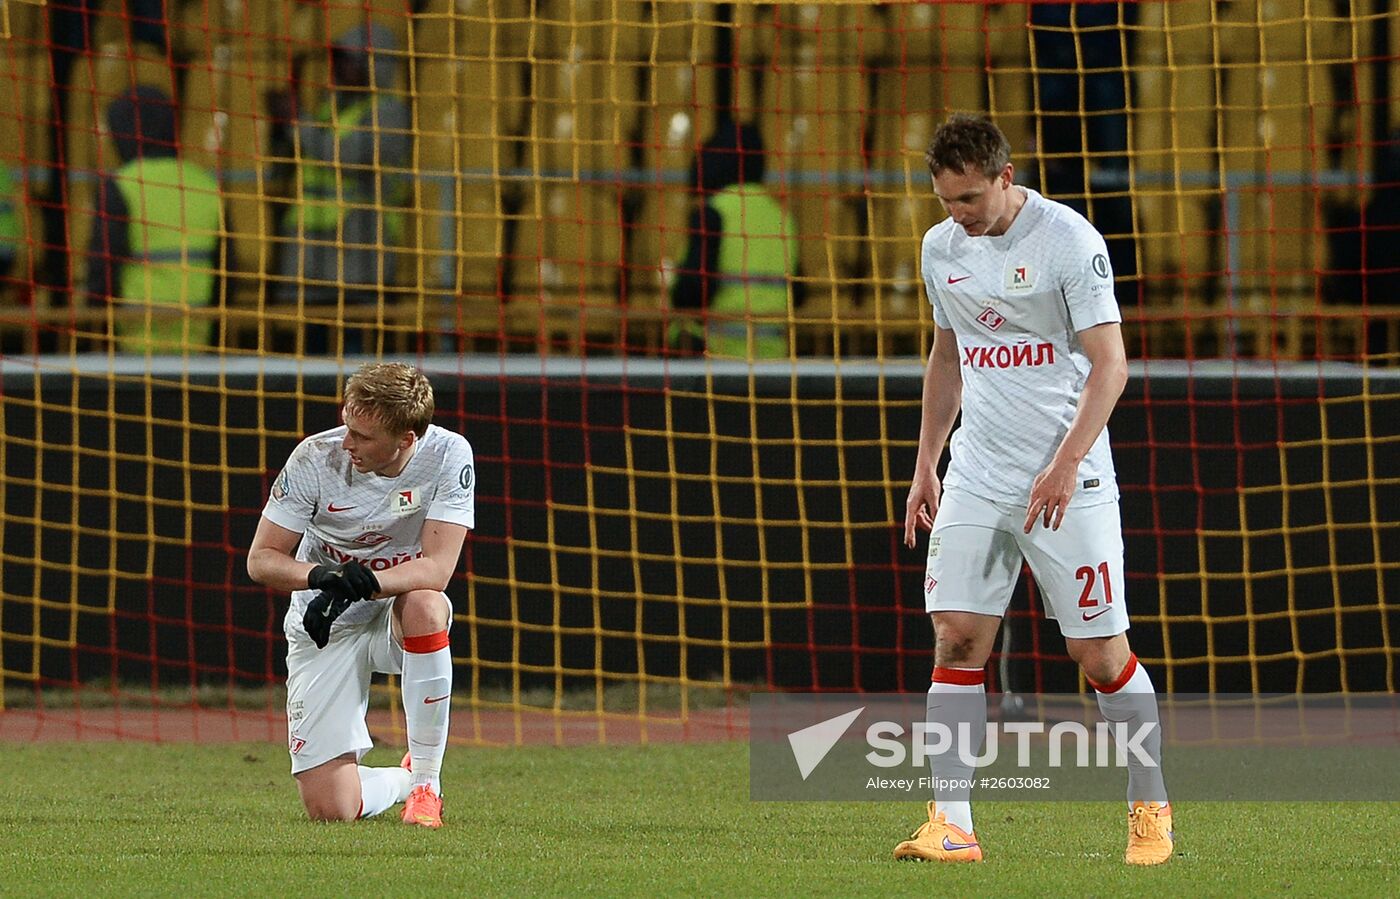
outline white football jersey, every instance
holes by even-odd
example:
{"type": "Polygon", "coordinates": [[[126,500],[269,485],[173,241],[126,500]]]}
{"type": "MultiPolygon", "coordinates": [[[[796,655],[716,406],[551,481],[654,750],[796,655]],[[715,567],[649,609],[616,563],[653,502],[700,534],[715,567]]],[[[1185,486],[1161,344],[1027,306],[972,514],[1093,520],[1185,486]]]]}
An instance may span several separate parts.
{"type": "MultiPolygon", "coordinates": [[[[922,241],[922,270],[936,325],[953,331],[957,339],[963,388],[961,424],[951,438],[951,461],[944,483],[992,501],[1025,507],[1034,478],[1049,464],[1070,426],[1091,366],[1077,333],[1102,323],[1121,322],[1105,240],[1080,213],[1023,187],[1027,200],[1004,235],[971,237],[949,217],[929,230],[922,241]]],[[[1084,506],[1117,500],[1118,492],[1106,427],[1082,462],[1070,506],[1084,506]]]]}
{"type": "MultiPolygon", "coordinates": [[[[320,564],[337,564],[354,559],[378,572],[422,555],[421,537],[426,519],[433,519],[474,528],[474,469],[472,448],[463,436],[431,424],[401,474],[392,478],[356,471],[342,445],[347,428],[342,426],[305,438],[296,448],[274,482],[262,515],[275,524],[303,534],[295,558],[320,564]]],[[[336,622],[351,625],[374,618],[378,604],[392,599],[355,603],[336,622]]],[[[299,622],[314,592],[294,592],[287,620],[299,622]]]]}

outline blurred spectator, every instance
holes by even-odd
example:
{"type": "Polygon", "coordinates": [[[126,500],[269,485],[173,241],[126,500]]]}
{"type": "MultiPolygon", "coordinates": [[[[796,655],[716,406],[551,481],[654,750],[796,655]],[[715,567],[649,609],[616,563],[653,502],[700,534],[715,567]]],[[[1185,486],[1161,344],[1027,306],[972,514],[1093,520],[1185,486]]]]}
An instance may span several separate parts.
{"type": "Polygon", "coordinates": [[[678,319],[671,326],[667,342],[680,349],[722,358],[755,359],[787,358],[789,354],[787,323],[792,276],[797,273],[798,243],[793,221],[762,184],[765,166],[763,145],[756,126],[725,121],[697,154],[695,187],[703,199],[703,205],[692,213],[688,226],[690,241],[670,296],[673,310],[702,313],[678,319]]]}
{"type": "MultiPolygon", "coordinates": [[[[1088,217],[1106,239],[1111,267],[1119,280],[1136,278],[1137,268],[1133,208],[1128,179],[1128,104],[1135,31],[1138,15],[1137,4],[1037,3],[1030,10],[1036,64],[1036,85],[1045,176],[1041,191],[1088,217]]],[[[1130,299],[1119,289],[1124,305],[1133,305],[1137,297],[1130,299]]]]}
{"type": "MultiPolygon", "coordinates": [[[[411,165],[411,120],[408,106],[391,92],[399,65],[394,36],[386,27],[376,24],[350,29],[336,38],[331,49],[332,95],[321,102],[309,117],[298,113],[294,93],[276,99],[295,130],[280,137],[295,148],[298,164],[292,200],[278,226],[282,242],[274,296],[279,302],[373,307],[382,301],[385,288],[393,283],[397,247],[403,241],[404,206],[411,184],[403,174],[392,171],[411,165]]],[[[327,351],[329,335],[324,327],[307,328],[307,349],[311,352],[327,351]]],[[[345,333],[345,352],[359,352],[362,328],[355,328],[352,319],[345,333]]]]}
{"type": "MultiPolygon", "coordinates": [[[[1363,296],[1366,306],[1400,306],[1400,130],[1396,130],[1377,149],[1373,181],[1369,199],[1364,208],[1362,223],[1361,258],[1363,273],[1363,296]]],[[[1368,353],[1377,354],[1388,351],[1385,321],[1376,321],[1369,326],[1368,353]]]]}
{"type": "MultiPolygon", "coordinates": [[[[11,166],[20,164],[20,160],[0,159],[0,306],[15,304],[22,305],[32,302],[32,285],[28,282],[34,266],[30,263],[32,245],[27,227],[22,171],[12,170],[11,166]],[[21,177],[12,177],[16,171],[21,177]]],[[[34,351],[37,347],[27,341],[23,330],[0,327],[0,354],[15,354],[34,351]]]]}
{"type": "Polygon", "coordinates": [[[153,48],[163,57],[169,57],[171,48],[168,40],[166,4],[163,0],[126,0],[126,9],[129,20],[129,30],[130,40],[133,45],[144,44],[153,48]]]}
{"type": "Polygon", "coordinates": [[[0,161],[0,288],[10,276],[19,253],[22,236],[20,204],[22,200],[20,193],[12,177],[8,166],[0,161]]]}
{"type": "Polygon", "coordinates": [[[144,309],[146,316],[142,321],[118,321],[114,330],[122,352],[181,353],[207,350],[214,327],[214,319],[180,314],[180,310],[209,306],[218,294],[223,221],[218,182],[206,169],[177,157],[175,107],[169,96],[157,88],[142,85],[111,103],[107,111],[108,127],[123,165],[100,184],[89,252],[88,291],[93,298],[110,298],[124,307],[144,309]]]}

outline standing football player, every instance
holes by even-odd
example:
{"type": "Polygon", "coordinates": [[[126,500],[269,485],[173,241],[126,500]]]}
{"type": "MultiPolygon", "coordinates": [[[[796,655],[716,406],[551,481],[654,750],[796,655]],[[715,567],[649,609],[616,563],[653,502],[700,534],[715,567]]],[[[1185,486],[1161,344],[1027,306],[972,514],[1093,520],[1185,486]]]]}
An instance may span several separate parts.
{"type": "Polygon", "coordinates": [[[375,815],[402,801],[404,823],[435,828],[442,825],[440,770],[447,740],[453,664],[447,636],[453,609],[444,591],[457,567],[467,531],[474,527],[474,476],[472,448],[464,437],[430,423],[435,409],[431,384],[416,368],[396,362],[363,365],[346,383],[342,426],[306,438],[297,446],[274,483],[249,553],[247,569],[254,582],[292,593],[284,625],[288,646],[287,716],[292,770],[306,811],[313,820],[351,820],[375,815]],[[400,768],[370,768],[358,763],[372,743],[366,723],[370,681],[374,671],[400,675],[409,749],[400,768]]]}
{"type": "MultiPolygon", "coordinates": [[[[1105,426],[1127,380],[1127,364],[1105,240],[1089,222],[1070,208],[1014,183],[1009,143],[999,128],[985,118],[954,115],[938,128],[926,156],[935,192],[948,217],[925,233],[921,265],[936,328],[925,376],[917,458],[904,521],[905,544],[914,548],[917,529],[930,530],[924,598],[935,631],[935,658],[928,704],[930,723],[941,723],[955,734],[966,725],[975,745],[964,748],[969,759],[979,754],[985,730],[985,666],[1023,564],[1028,562],[1051,617],[1057,620],[1068,650],[1096,691],[1101,713],[1133,734],[1158,717],[1152,681],[1129,648],[1124,594],[1123,547],[1116,478],[1105,426]],[[951,443],[951,462],[941,483],[936,468],[959,411],[963,420],[951,443]]],[[[929,821],[894,850],[895,858],[979,862],[984,854],[975,833],[967,790],[973,768],[953,748],[930,759],[935,784],[950,784],[928,804],[929,821]]],[[[1160,769],[1160,728],[1141,744],[1155,764],[1129,763],[1127,863],[1158,864],[1169,860],[1173,849],[1171,814],[1160,769]]]]}

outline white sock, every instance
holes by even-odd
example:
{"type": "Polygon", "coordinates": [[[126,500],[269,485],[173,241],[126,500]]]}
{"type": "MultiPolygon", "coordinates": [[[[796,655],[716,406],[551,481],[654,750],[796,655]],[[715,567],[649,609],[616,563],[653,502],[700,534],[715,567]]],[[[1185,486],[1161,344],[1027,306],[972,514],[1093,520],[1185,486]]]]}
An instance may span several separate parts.
{"type": "MultiPolygon", "coordinates": [[[[944,724],[956,738],[960,727],[968,727],[973,746],[968,749],[969,755],[980,755],[986,728],[985,669],[935,668],[927,702],[928,722],[944,724]]],[[[975,769],[961,760],[955,746],[946,752],[930,757],[930,772],[936,780],[935,796],[936,810],[944,814],[948,822],[970,834],[974,831],[968,787],[947,787],[948,781],[970,781],[975,769]],[[946,785],[942,788],[936,788],[939,781],[946,785]]]]}
{"type": "Polygon", "coordinates": [[[435,794],[441,796],[440,769],[447,742],[452,686],[452,668],[451,653],[446,632],[404,638],[405,650],[401,683],[412,772],[412,786],[427,784],[435,794]]]}
{"type": "Polygon", "coordinates": [[[362,794],[360,818],[369,818],[381,813],[393,805],[406,800],[410,791],[410,773],[401,767],[382,768],[358,766],[362,794]]]}
{"type": "Polygon", "coordinates": [[[1147,670],[1139,663],[1133,654],[1123,672],[1116,684],[1111,684],[1102,689],[1095,685],[1099,707],[1103,718],[1112,724],[1122,723],[1130,739],[1146,722],[1156,725],[1148,736],[1139,743],[1144,753],[1151,758],[1155,766],[1149,767],[1138,760],[1135,753],[1127,753],[1128,780],[1127,797],[1130,806],[1135,801],[1167,803],[1167,797],[1161,767],[1161,727],[1154,687],[1147,670]]]}

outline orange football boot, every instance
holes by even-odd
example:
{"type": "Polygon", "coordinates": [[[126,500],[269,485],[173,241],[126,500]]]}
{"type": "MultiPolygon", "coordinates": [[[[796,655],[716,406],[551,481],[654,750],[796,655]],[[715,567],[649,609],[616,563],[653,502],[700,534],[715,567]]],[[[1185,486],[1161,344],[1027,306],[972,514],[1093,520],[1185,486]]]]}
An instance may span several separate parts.
{"type": "Polygon", "coordinates": [[[900,843],[894,850],[894,858],[898,860],[910,860],[952,862],[981,862],[983,858],[982,850],[975,836],[948,822],[944,813],[936,811],[936,802],[928,801],[929,820],[918,828],[911,838],[900,843]]]}
{"type": "Polygon", "coordinates": [[[425,784],[420,784],[411,791],[402,811],[402,821],[407,824],[416,825],[432,828],[440,828],[442,824],[442,800],[425,784]]]}
{"type": "Polygon", "coordinates": [[[1129,815],[1129,835],[1125,858],[1125,863],[1137,865],[1155,865],[1163,863],[1170,859],[1174,846],[1174,834],[1172,828],[1172,814],[1170,804],[1134,802],[1129,815]]]}

